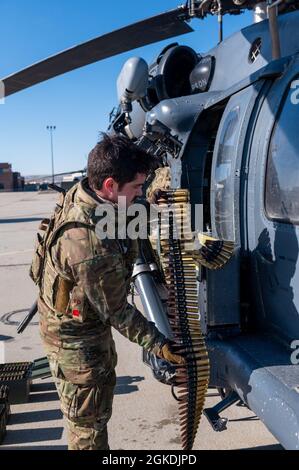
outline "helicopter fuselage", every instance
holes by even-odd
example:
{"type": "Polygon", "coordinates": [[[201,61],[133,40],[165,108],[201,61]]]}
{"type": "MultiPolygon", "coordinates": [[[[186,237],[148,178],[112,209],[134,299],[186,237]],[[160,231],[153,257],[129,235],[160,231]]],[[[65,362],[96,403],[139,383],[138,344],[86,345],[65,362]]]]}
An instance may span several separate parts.
{"type": "MultiPolygon", "coordinates": [[[[223,269],[216,272],[200,269],[198,285],[202,328],[206,334],[211,366],[211,385],[236,391],[239,396],[261,419],[286,449],[299,449],[299,224],[299,16],[299,11],[279,16],[278,20],[282,54],[280,59],[273,61],[267,20],[248,27],[230,37],[202,57],[212,57],[207,82],[198,84],[207,90],[199,90],[184,96],[166,97],[148,109],[138,103],[134,103],[129,133],[139,139],[145,124],[162,123],[182,144],[180,156],[182,164],[181,187],[190,189],[191,205],[203,204],[203,230],[210,228],[214,236],[236,242],[236,249],[233,258],[223,269]]],[[[163,88],[170,90],[170,74],[163,88]]],[[[151,70],[157,74],[157,65],[151,70]]],[[[162,92],[160,88],[154,98],[162,92]]]]}

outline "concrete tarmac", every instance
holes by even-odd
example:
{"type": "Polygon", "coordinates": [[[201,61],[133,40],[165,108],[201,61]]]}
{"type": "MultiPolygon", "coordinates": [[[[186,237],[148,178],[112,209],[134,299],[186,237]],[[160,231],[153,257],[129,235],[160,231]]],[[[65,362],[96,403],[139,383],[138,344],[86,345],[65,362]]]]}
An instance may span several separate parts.
{"type": "MultiPolygon", "coordinates": [[[[0,362],[31,361],[44,355],[38,331],[37,317],[21,336],[16,333],[17,324],[23,319],[36,297],[37,291],[28,274],[37,228],[41,219],[51,213],[57,198],[57,193],[0,193],[0,362]]],[[[117,380],[112,417],[109,424],[110,449],[180,450],[178,407],[168,386],[158,383],[153,377],[150,369],[142,363],[140,348],[114,331],[114,336],[118,353],[117,380]]],[[[28,403],[11,406],[12,414],[5,439],[1,446],[0,450],[43,449],[59,450],[67,448],[67,438],[58,398],[52,378],[36,380],[32,386],[28,403]]],[[[214,432],[205,417],[202,417],[193,449],[229,450],[240,449],[282,450],[281,446],[256,416],[244,406],[233,406],[221,414],[228,419],[227,430],[222,432],[214,432]]],[[[205,405],[210,408],[220,400],[219,395],[215,389],[209,389],[205,405]]]]}

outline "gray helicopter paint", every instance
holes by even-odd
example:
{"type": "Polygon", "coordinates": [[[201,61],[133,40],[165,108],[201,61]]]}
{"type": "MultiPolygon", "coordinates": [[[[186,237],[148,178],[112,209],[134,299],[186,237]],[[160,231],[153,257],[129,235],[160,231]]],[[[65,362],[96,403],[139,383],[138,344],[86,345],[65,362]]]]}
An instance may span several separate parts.
{"type": "MultiPolygon", "coordinates": [[[[130,130],[135,138],[141,137],[145,122],[152,123],[154,119],[157,119],[170,128],[173,134],[178,135],[183,143],[186,143],[199,116],[202,111],[222,102],[227,101],[229,97],[266,77],[270,79],[274,76],[282,74],[290,59],[284,58],[272,62],[266,65],[261,69],[254,72],[239,82],[232,85],[229,89],[217,91],[209,91],[201,93],[162,101],[146,113],[138,102],[133,102],[131,116],[130,130]]],[[[183,147],[182,153],[185,151],[183,147]]]]}
{"type": "MultiPolygon", "coordinates": [[[[216,55],[216,61],[214,77],[209,91],[192,95],[164,100],[159,103],[147,113],[137,101],[133,102],[131,116],[130,131],[135,138],[139,138],[142,134],[145,122],[151,123],[154,119],[157,119],[170,128],[185,143],[193,127],[195,122],[203,108],[207,109],[226,99],[240,90],[261,79],[263,75],[271,77],[271,75],[281,73],[288,60],[287,58],[271,62],[269,57],[269,62],[264,60],[262,63],[258,64],[258,60],[253,64],[249,64],[247,58],[245,63],[249,65],[248,69],[240,71],[240,67],[237,63],[233,69],[230,63],[230,70],[234,70],[233,77],[226,73],[227,67],[227,59],[226,48],[222,49],[222,43],[209,53],[216,55]],[[219,85],[213,86],[219,82],[218,75],[224,73],[227,81],[220,80],[219,85]]],[[[236,33],[225,41],[231,48],[239,47],[236,42],[240,33],[236,33]],[[233,40],[233,44],[229,43],[233,40]]],[[[267,29],[264,24],[265,37],[267,33],[267,29]]],[[[242,65],[244,69],[244,61],[242,65]]]]}
{"type": "MultiPolygon", "coordinates": [[[[216,65],[214,79],[208,92],[162,101],[146,115],[146,120],[159,119],[184,143],[181,156],[184,163],[190,157],[190,164],[197,167],[199,182],[193,181],[190,188],[196,202],[202,202],[202,188],[204,167],[207,139],[197,134],[201,121],[206,120],[215,108],[224,108],[215,144],[211,179],[214,180],[216,160],[220,145],[221,134],[226,118],[234,107],[239,106],[239,115],[236,139],[231,156],[231,185],[233,223],[229,229],[238,246],[233,258],[222,271],[200,273],[199,298],[202,326],[206,334],[211,366],[211,385],[234,389],[249,407],[255,412],[286,449],[299,449],[299,366],[291,364],[291,340],[299,338],[298,316],[299,292],[299,279],[298,258],[293,256],[299,238],[298,227],[282,224],[275,224],[265,217],[263,202],[265,169],[269,140],[282,98],[282,94],[290,79],[298,73],[298,63],[290,56],[272,62],[267,21],[238,32],[215,49],[216,65]],[[240,285],[240,264],[247,249],[251,271],[247,274],[248,290],[252,286],[249,316],[255,327],[255,333],[248,337],[240,333],[242,326],[242,317],[240,285]],[[258,32],[263,41],[262,53],[253,65],[247,61],[250,44],[256,37],[258,32]],[[264,259],[259,244],[259,237],[266,228],[269,234],[269,242],[273,255],[274,263],[264,259]],[[228,70],[228,57],[230,70],[234,71],[233,76],[224,73],[228,70]],[[293,282],[288,286],[284,286],[285,280],[293,282]],[[271,281],[278,277],[278,286],[271,281]],[[231,53],[238,49],[238,54],[231,53]]],[[[298,50],[298,29],[299,11],[279,17],[283,55],[288,55],[298,50]]],[[[211,216],[213,233],[221,235],[215,223],[215,198],[212,191],[211,202],[211,216]]]]}
{"type": "Polygon", "coordinates": [[[227,383],[259,417],[271,432],[286,449],[299,449],[299,420],[298,365],[291,365],[290,360],[291,350],[287,351],[282,345],[274,342],[272,337],[255,334],[251,336],[239,336],[228,341],[208,340],[208,345],[210,361],[214,366],[211,372],[211,385],[227,387],[227,383]]]}
{"type": "MultiPolygon", "coordinates": [[[[186,146],[196,122],[200,121],[201,112],[205,109],[228,98],[231,94],[235,93],[227,106],[226,116],[234,106],[239,106],[242,114],[239,121],[238,138],[238,144],[234,148],[232,159],[235,165],[231,172],[235,175],[232,191],[234,212],[233,223],[238,220],[239,202],[240,165],[245,133],[254,103],[262,82],[258,83],[261,73],[257,71],[252,77],[248,77],[238,84],[233,85],[231,89],[224,92],[209,92],[163,101],[146,114],[146,121],[151,124],[156,118],[171,129],[173,134],[178,135],[179,139],[184,143],[182,152],[184,156],[186,146]]],[[[239,285],[240,260],[237,252],[228,265],[222,270],[218,272],[207,272],[208,282],[203,281],[199,287],[201,308],[202,313],[208,311],[208,314],[201,315],[207,324],[202,326],[205,332],[208,326],[227,325],[239,328],[240,323],[239,300],[240,302],[239,285]]],[[[239,226],[228,238],[239,241],[239,226]]],[[[219,146],[219,136],[214,149],[217,154],[219,146]]],[[[217,136],[222,132],[222,123],[217,136]]],[[[215,226],[212,231],[216,232],[215,226]]],[[[214,216],[212,211],[212,221],[214,216]]],[[[142,130],[140,126],[139,133],[142,130]]]]}
{"type": "Polygon", "coordinates": [[[229,88],[218,92],[208,92],[208,98],[205,103],[205,109],[211,108],[217,104],[221,104],[221,102],[225,101],[234,94],[263,79],[272,80],[277,77],[278,77],[284,73],[291,59],[290,57],[286,57],[271,62],[257,71],[243,79],[239,82],[234,84],[229,88]]]}
{"type": "MultiPolygon", "coordinates": [[[[184,143],[182,152],[184,153],[190,135],[196,121],[200,121],[200,116],[203,109],[225,100],[229,94],[235,92],[226,106],[218,131],[214,152],[212,176],[212,180],[215,181],[215,169],[221,136],[226,120],[232,109],[237,108],[239,113],[238,126],[235,132],[235,141],[231,148],[232,152],[230,159],[232,163],[231,174],[231,181],[226,183],[226,188],[230,187],[230,214],[234,214],[228,221],[231,226],[226,228],[226,233],[219,233],[215,224],[215,191],[213,186],[211,192],[211,208],[212,230],[214,235],[233,240],[240,246],[240,233],[239,220],[240,208],[239,204],[240,192],[241,163],[246,134],[255,101],[264,82],[260,77],[265,75],[270,77],[281,72],[285,66],[286,60],[282,59],[274,64],[270,64],[233,86],[225,92],[210,92],[169,100],[165,100],[160,103],[148,113],[147,120],[150,124],[156,118],[169,127],[184,143]]],[[[207,313],[203,315],[207,322],[204,328],[205,332],[208,326],[240,325],[240,309],[239,305],[240,299],[239,284],[240,262],[238,250],[228,265],[218,272],[207,271],[207,280],[199,287],[201,294],[201,303],[202,311],[207,313]]]]}
{"type": "MultiPolygon", "coordinates": [[[[197,113],[196,107],[205,103],[206,108],[231,95],[239,89],[247,86],[251,83],[260,79],[259,71],[267,66],[272,60],[268,21],[266,20],[247,27],[231,36],[204,55],[213,55],[216,60],[214,75],[208,92],[162,101],[148,113],[146,120],[152,119],[148,117],[154,115],[165,124],[175,131],[185,133],[184,128],[193,114],[197,113]],[[262,39],[261,53],[254,63],[250,63],[248,58],[251,45],[258,36],[262,39]],[[171,111],[164,111],[164,106],[169,107],[171,111]],[[229,71],[233,71],[232,75],[228,71],[228,59],[229,61],[229,71]],[[236,55],[232,51],[237,51],[236,55]]],[[[278,20],[280,31],[282,57],[285,57],[299,50],[299,31],[297,27],[299,16],[299,11],[279,16],[278,20]]],[[[144,112],[139,103],[134,103],[133,108],[131,130],[136,138],[140,137],[145,120],[143,116],[144,112]]]]}
{"type": "Polygon", "coordinates": [[[220,238],[232,240],[238,245],[240,244],[239,211],[240,213],[239,201],[241,166],[245,138],[251,114],[257,97],[262,86],[263,82],[259,82],[233,95],[228,102],[219,125],[217,136],[214,148],[211,178],[211,207],[212,233],[220,238]],[[230,214],[229,219],[221,221],[221,215],[220,210],[216,218],[216,196],[219,192],[223,208],[225,197],[227,200],[223,209],[230,214]],[[222,190],[218,189],[220,176],[218,174],[222,165],[225,165],[226,177],[222,185],[222,190]],[[232,130],[231,121],[233,115],[235,119],[232,130]]]}
{"type": "Polygon", "coordinates": [[[273,222],[266,217],[264,207],[265,170],[270,138],[285,92],[293,78],[299,75],[299,59],[294,58],[284,76],[276,80],[272,86],[262,90],[253,121],[249,123],[247,133],[253,136],[245,148],[241,178],[248,179],[248,185],[241,186],[248,192],[242,200],[247,206],[247,211],[239,210],[242,215],[240,230],[246,231],[243,249],[248,249],[251,262],[251,272],[247,279],[253,282],[252,297],[253,303],[250,313],[255,326],[255,334],[251,336],[242,335],[222,341],[208,339],[208,346],[211,363],[211,384],[234,389],[239,395],[260,418],[272,433],[286,449],[299,449],[299,365],[291,364],[292,340],[299,338],[299,318],[297,306],[299,302],[298,244],[299,234],[299,227],[291,224],[273,222]]]}
{"type": "Polygon", "coordinates": [[[173,339],[173,336],[165,310],[159,295],[155,281],[151,272],[145,272],[140,273],[136,275],[134,282],[142,303],[146,317],[150,321],[155,323],[160,332],[170,339],[173,339]],[[157,316],[157,312],[161,312],[159,316],[157,316]]]}
{"type": "Polygon", "coordinates": [[[132,103],[132,112],[130,113],[131,117],[131,122],[129,126],[130,127],[130,131],[135,138],[139,138],[142,134],[145,122],[146,122],[146,113],[143,109],[139,103],[139,102],[136,101],[132,103]]]}
{"type": "MultiPolygon", "coordinates": [[[[235,241],[236,248],[240,246],[240,222],[239,218],[240,210],[239,204],[240,192],[241,164],[246,133],[249,121],[255,102],[263,83],[263,81],[249,87],[232,96],[226,106],[220,122],[214,149],[211,176],[211,210],[212,234],[217,237],[235,241]],[[223,166],[227,177],[220,181],[223,166]],[[232,129],[232,115],[235,119],[232,129]],[[216,212],[216,207],[220,205],[216,212]],[[218,201],[216,201],[216,193],[218,201]]],[[[233,257],[225,267],[218,271],[207,271],[204,291],[201,295],[206,296],[207,310],[207,327],[231,325],[240,326],[240,251],[236,249],[233,257]]]]}
{"type": "MultiPolygon", "coordinates": [[[[208,326],[227,325],[239,327],[240,323],[240,313],[239,305],[240,299],[239,284],[240,262],[237,250],[234,257],[221,271],[215,272],[207,271],[207,281],[203,281],[199,287],[200,293],[201,311],[207,312],[204,316],[206,324],[203,328],[205,332],[208,326]]],[[[232,226],[224,238],[235,240],[237,245],[239,244],[239,201],[240,169],[246,130],[255,101],[263,82],[249,86],[250,80],[240,85],[244,89],[232,96],[226,107],[218,132],[218,136],[216,140],[213,160],[214,164],[212,175],[215,171],[215,163],[217,158],[223,126],[225,126],[226,118],[234,108],[238,107],[239,111],[238,127],[236,131],[236,141],[232,147],[231,161],[234,166],[231,170],[231,203],[230,213],[235,215],[230,219],[232,226]]],[[[154,119],[158,119],[170,128],[184,143],[183,152],[184,154],[190,133],[196,122],[200,121],[200,115],[207,102],[214,102],[219,100],[219,92],[207,93],[163,101],[148,113],[147,120],[150,124],[154,119]]],[[[211,197],[212,221],[215,220],[215,212],[213,208],[215,204],[213,187],[211,197]]],[[[217,230],[214,223],[211,228],[217,237],[217,230]]],[[[257,80],[259,75],[254,78],[257,80]]]]}
{"type": "Polygon", "coordinates": [[[207,109],[222,101],[227,100],[230,96],[247,87],[253,83],[260,80],[263,73],[280,73],[283,67],[284,61],[277,61],[276,68],[271,64],[267,65],[261,70],[254,73],[250,76],[243,79],[241,82],[233,84],[229,89],[217,91],[209,91],[197,94],[187,96],[164,100],[159,103],[146,113],[138,102],[133,102],[132,107],[130,129],[135,138],[141,137],[145,122],[152,123],[156,118],[171,129],[173,134],[177,134],[184,143],[185,143],[190,134],[199,115],[203,109],[207,109]],[[270,71],[267,71],[268,66],[270,71]]]}
{"type": "Polygon", "coordinates": [[[172,134],[178,136],[181,142],[185,143],[190,133],[190,131],[194,126],[197,119],[203,108],[204,96],[202,100],[196,99],[192,97],[184,97],[168,100],[164,100],[160,103],[147,114],[146,120],[150,124],[156,119],[160,121],[172,130],[172,134]]]}
{"type": "MultiPolygon", "coordinates": [[[[216,65],[213,79],[210,87],[210,91],[216,91],[225,90],[252,74],[272,61],[271,42],[269,34],[268,19],[247,27],[229,37],[217,46],[204,55],[213,55],[216,60],[216,65]],[[261,52],[254,63],[250,63],[248,59],[251,45],[256,38],[261,38],[262,41],[261,52]]],[[[278,19],[282,56],[283,57],[293,54],[299,50],[299,31],[298,27],[299,15],[299,11],[278,16],[278,19]]]]}
{"type": "MultiPolygon", "coordinates": [[[[285,76],[274,84],[263,106],[258,120],[256,124],[250,155],[248,181],[248,247],[251,253],[252,269],[252,276],[256,281],[255,286],[260,285],[257,291],[259,295],[256,307],[256,320],[259,325],[271,330],[287,342],[299,338],[299,315],[297,307],[299,303],[299,263],[298,259],[299,243],[299,226],[288,223],[276,222],[268,218],[265,213],[264,200],[266,167],[269,144],[274,125],[278,118],[279,108],[284,101],[283,95],[288,88],[291,81],[299,75],[299,56],[294,60],[285,76]]],[[[299,366],[298,368],[298,383],[299,381],[299,366]]]]}

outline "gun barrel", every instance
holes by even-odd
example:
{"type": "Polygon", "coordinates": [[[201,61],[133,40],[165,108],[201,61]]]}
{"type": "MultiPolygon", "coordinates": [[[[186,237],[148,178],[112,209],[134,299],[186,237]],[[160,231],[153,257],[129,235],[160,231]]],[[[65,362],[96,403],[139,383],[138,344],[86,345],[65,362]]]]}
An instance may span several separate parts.
{"type": "Polygon", "coordinates": [[[37,312],[38,308],[37,305],[37,301],[35,301],[28,313],[24,319],[20,324],[17,329],[17,333],[19,334],[23,332],[26,328],[34,316],[37,312]]]}
{"type": "Polygon", "coordinates": [[[173,336],[166,313],[157,290],[156,284],[150,269],[146,262],[144,264],[138,267],[146,267],[135,274],[134,279],[134,283],[139,294],[144,310],[144,312],[148,320],[154,322],[161,333],[165,335],[168,338],[172,340],[173,336]]]}

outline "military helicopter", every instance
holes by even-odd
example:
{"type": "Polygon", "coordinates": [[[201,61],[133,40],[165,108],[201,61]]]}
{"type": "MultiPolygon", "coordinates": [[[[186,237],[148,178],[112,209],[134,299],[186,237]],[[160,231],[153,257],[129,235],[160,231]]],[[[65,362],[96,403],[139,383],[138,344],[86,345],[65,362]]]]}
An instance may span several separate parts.
{"type": "MultiPolygon", "coordinates": [[[[71,70],[140,46],[183,34],[192,30],[187,22],[191,19],[219,15],[219,43],[206,54],[176,43],[168,44],[149,67],[141,58],[131,58],[124,66],[118,80],[119,108],[111,116],[110,131],[127,135],[145,148],[159,156],[166,156],[171,164],[173,186],[189,190],[191,205],[203,204],[202,230],[219,239],[235,241],[233,258],[220,270],[199,269],[197,279],[200,320],[210,358],[210,385],[221,390],[222,400],[213,408],[204,412],[216,431],[224,430],[227,422],[218,414],[241,399],[263,422],[285,449],[299,449],[299,260],[299,136],[298,132],[299,100],[299,0],[280,0],[267,4],[252,0],[190,0],[183,6],[132,25],[72,48],[3,79],[6,96],[71,70]],[[222,33],[222,17],[227,14],[238,15],[245,9],[253,9],[254,23],[224,40],[222,33]]],[[[163,331],[169,330],[159,289],[163,282],[152,262],[151,255],[142,254],[135,280],[147,315],[163,331]]],[[[143,357],[159,380],[166,381],[164,366],[148,357],[143,357]]]]}

